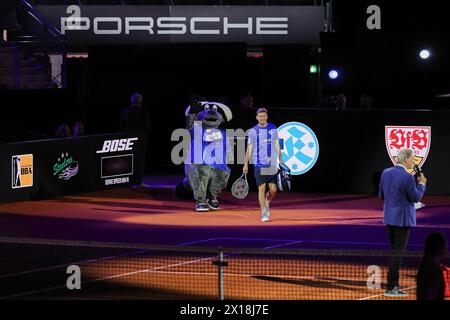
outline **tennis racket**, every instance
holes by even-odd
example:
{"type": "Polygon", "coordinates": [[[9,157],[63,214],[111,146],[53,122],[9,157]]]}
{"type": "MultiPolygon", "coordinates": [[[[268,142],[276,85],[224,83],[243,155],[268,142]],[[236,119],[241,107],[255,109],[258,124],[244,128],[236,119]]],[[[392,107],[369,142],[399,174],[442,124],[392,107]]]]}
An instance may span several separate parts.
{"type": "Polygon", "coordinates": [[[247,176],[248,175],[244,174],[236,180],[233,184],[231,190],[233,197],[237,198],[238,199],[244,199],[247,197],[249,190],[249,186],[247,180],[247,176]]]}

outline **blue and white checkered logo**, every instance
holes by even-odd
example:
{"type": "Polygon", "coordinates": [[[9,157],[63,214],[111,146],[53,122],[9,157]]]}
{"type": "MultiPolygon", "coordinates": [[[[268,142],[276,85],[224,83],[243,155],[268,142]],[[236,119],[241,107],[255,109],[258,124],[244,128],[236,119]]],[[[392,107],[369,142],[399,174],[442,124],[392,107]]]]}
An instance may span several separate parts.
{"type": "Polygon", "coordinates": [[[307,125],[297,122],[289,122],[280,126],[278,130],[282,152],[282,157],[283,161],[291,170],[291,175],[300,175],[305,173],[313,167],[317,160],[319,153],[319,145],[318,140],[315,134],[307,125]]]}

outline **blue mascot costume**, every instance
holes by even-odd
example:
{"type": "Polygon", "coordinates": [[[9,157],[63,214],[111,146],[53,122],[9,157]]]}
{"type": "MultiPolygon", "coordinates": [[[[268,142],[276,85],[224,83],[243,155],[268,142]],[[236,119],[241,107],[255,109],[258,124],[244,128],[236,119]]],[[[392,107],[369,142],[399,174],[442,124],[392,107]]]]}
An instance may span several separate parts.
{"type": "Polygon", "coordinates": [[[223,189],[226,188],[230,174],[230,169],[227,165],[232,154],[231,146],[224,129],[218,127],[223,123],[232,120],[232,113],[229,107],[219,102],[201,101],[196,100],[191,102],[185,112],[186,120],[186,126],[189,131],[191,138],[191,143],[189,153],[185,160],[185,177],[176,185],[175,194],[180,198],[194,198],[196,202],[195,210],[199,212],[205,212],[211,210],[219,210],[220,208],[218,197],[223,189]]]}

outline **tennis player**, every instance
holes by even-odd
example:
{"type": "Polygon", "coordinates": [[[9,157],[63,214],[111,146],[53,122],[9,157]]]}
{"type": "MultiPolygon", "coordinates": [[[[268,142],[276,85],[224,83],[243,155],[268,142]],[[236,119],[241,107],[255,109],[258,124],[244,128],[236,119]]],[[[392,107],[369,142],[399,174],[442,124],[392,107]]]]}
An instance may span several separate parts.
{"type": "Polygon", "coordinates": [[[277,173],[278,171],[277,160],[282,163],[282,159],[277,127],[273,124],[267,122],[268,118],[268,111],[264,108],[259,108],[256,113],[256,119],[259,123],[249,130],[247,148],[244,161],[243,173],[247,173],[250,158],[254,167],[254,174],[258,188],[258,198],[261,211],[261,222],[267,222],[270,218],[270,203],[275,197],[277,190],[277,173]],[[269,190],[267,192],[267,185],[269,190]]]}

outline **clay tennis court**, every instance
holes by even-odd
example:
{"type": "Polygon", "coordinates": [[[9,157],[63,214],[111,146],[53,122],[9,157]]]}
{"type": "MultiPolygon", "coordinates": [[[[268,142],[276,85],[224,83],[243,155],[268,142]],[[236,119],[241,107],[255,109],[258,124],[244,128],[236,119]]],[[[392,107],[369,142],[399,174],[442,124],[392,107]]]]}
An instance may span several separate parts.
{"type": "MultiPolygon", "coordinates": [[[[384,251],[388,248],[385,228],[382,222],[382,202],[372,195],[329,195],[290,193],[280,194],[271,209],[272,214],[270,223],[260,223],[255,193],[250,193],[246,200],[237,200],[225,192],[221,211],[205,213],[194,213],[192,201],[178,201],[167,188],[153,188],[144,192],[122,189],[35,201],[12,203],[0,206],[0,233],[2,237],[37,239],[47,239],[47,244],[13,244],[2,241],[3,261],[0,276],[3,299],[39,299],[54,298],[105,299],[217,299],[219,290],[217,258],[220,247],[224,248],[223,289],[225,299],[386,299],[383,295],[388,257],[374,255],[375,251],[384,251]],[[78,264],[82,271],[82,290],[69,291],[66,286],[66,267],[72,264],[78,264]],[[379,265],[381,273],[381,289],[367,287],[369,274],[367,268],[371,265],[379,265]]],[[[415,275],[424,241],[430,231],[438,230],[449,236],[450,199],[446,197],[430,196],[424,198],[425,208],[418,211],[418,227],[412,231],[408,249],[411,257],[404,258],[400,284],[409,294],[408,299],[415,299],[415,275]]]]}

